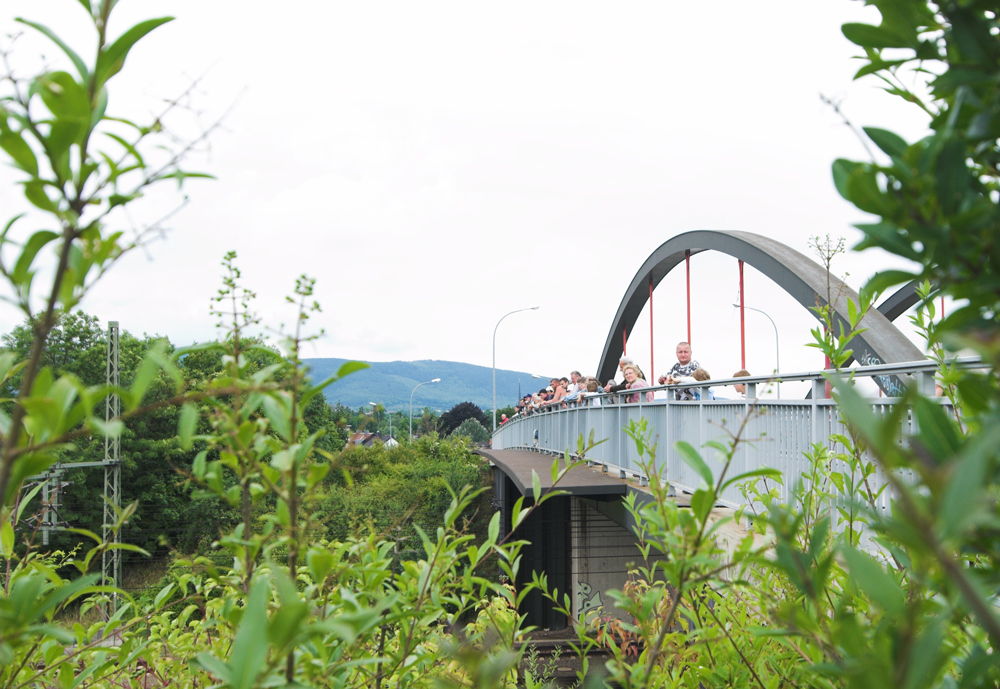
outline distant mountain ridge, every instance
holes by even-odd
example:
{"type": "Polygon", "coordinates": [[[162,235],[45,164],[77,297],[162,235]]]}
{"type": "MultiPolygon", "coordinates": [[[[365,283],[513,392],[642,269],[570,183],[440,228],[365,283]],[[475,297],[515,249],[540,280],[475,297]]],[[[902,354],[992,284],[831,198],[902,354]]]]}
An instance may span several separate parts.
{"type": "MultiPolygon", "coordinates": [[[[427,407],[436,411],[445,411],[462,402],[470,401],[485,410],[492,409],[492,368],[458,362],[431,360],[416,361],[368,362],[370,368],[352,374],[336,382],[325,390],[326,399],[332,404],[340,404],[355,409],[375,402],[392,411],[408,411],[411,392],[418,385],[438,377],[442,382],[423,385],[413,394],[413,407],[415,411],[427,407]]],[[[548,385],[548,379],[536,379],[529,373],[497,369],[497,408],[515,404],[520,386],[522,395],[548,385]]],[[[342,364],[353,360],[337,358],[313,358],[304,360],[310,369],[309,376],[313,382],[319,382],[336,373],[342,364]]]]}

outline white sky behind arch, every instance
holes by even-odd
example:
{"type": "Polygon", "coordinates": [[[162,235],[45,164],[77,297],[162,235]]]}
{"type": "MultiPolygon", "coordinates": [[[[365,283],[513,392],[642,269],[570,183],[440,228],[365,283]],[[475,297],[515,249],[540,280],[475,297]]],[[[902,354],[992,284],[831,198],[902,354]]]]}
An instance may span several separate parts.
{"type": "MultiPolygon", "coordinates": [[[[846,21],[877,21],[876,11],[846,0],[691,3],[452,3],[192,2],[151,3],[126,0],[119,4],[117,34],[132,20],[169,13],[178,19],[154,32],[130,57],[111,104],[118,114],[149,112],[202,74],[195,98],[207,124],[233,106],[208,153],[191,164],[220,178],[184,187],[191,201],[173,220],[170,238],[124,260],[82,305],[84,309],[131,331],[163,334],[179,345],[216,336],[208,301],[218,287],[222,255],[233,248],[264,320],[273,324],[292,320],[283,300],[301,272],[317,278],[317,297],[325,311],[312,322],[328,331],[310,355],[385,360],[443,359],[490,365],[493,328],[503,313],[536,304],[542,309],[509,317],[497,332],[497,366],[547,375],[594,371],[617,306],[636,271],[655,248],[675,234],[698,229],[738,229],[772,236],[807,255],[810,235],[859,236],[849,225],[864,219],[834,190],[829,167],[836,157],[864,158],[860,143],[818,95],[836,98],[856,124],[882,126],[914,139],[924,124],[869,81],[851,82],[858,65],[839,27],[846,21]]],[[[716,377],[726,376],[738,361],[735,258],[696,255],[695,355],[716,377]]],[[[748,304],[766,310],[781,328],[782,370],[817,369],[816,351],[803,347],[814,320],[764,277],[747,270],[748,304]]],[[[674,270],[654,296],[657,372],[673,362],[674,343],[687,335],[674,270]]],[[[13,0],[0,7],[0,32],[20,30],[11,17],[23,15],[69,34],[86,19],[74,0],[13,0]]],[[[747,313],[748,367],[755,371],[773,367],[773,329],[760,314],[747,313]]],[[[875,270],[899,263],[871,251],[839,258],[834,267],[856,288],[875,270]]],[[[0,171],[0,207],[16,212],[23,203],[12,171],[0,171]]],[[[648,313],[628,350],[641,362],[648,345],[648,313]]],[[[154,197],[138,217],[154,217],[170,208],[154,197]]],[[[4,306],[0,328],[7,331],[21,316],[4,306]]],[[[28,56],[41,41],[25,36],[20,51],[28,56]]]]}

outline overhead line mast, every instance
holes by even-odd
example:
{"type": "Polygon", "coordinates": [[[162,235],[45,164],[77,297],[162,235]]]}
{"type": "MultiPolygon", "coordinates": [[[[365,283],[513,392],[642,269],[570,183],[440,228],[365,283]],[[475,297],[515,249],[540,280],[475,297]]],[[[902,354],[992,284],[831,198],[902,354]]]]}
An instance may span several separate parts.
{"type": "MultiPolygon", "coordinates": [[[[121,502],[120,434],[112,436],[105,433],[104,478],[104,511],[102,536],[105,543],[109,544],[110,538],[115,546],[120,543],[121,534],[113,529],[121,502]]],[[[106,381],[108,385],[117,388],[119,384],[119,323],[111,320],[108,324],[106,368],[106,381]]],[[[118,588],[121,583],[121,550],[116,547],[102,551],[102,573],[105,584],[118,588]]],[[[111,394],[107,397],[105,418],[106,424],[119,417],[121,412],[120,397],[116,394],[111,394]]],[[[112,597],[112,610],[117,609],[117,593],[112,597]]]]}

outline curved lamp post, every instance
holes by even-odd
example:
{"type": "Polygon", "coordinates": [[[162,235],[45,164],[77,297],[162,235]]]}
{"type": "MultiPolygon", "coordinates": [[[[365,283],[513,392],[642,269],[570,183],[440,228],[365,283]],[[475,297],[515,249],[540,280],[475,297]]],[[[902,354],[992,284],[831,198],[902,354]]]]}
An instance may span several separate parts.
{"type": "Polygon", "coordinates": [[[412,406],[413,396],[417,388],[423,385],[431,383],[436,383],[440,382],[441,378],[436,378],[422,383],[420,383],[414,387],[411,392],[409,408],[409,439],[411,443],[413,439],[412,432],[412,406]]]}
{"type": "Polygon", "coordinates": [[[498,321],[493,334],[493,363],[492,369],[493,407],[493,414],[492,429],[494,433],[496,429],[496,376],[495,353],[495,342],[497,329],[503,320],[510,315],[520,312],[530,310],[539,310],[538,306],[533,307],[527,307],[510,312],[506,314],[498,321]]]}
{"type": "MultiPolygon", "coordinates": [[[[780,376],[780,350],[778,332],[776,325],[772,318],[765,312],[756,308],[743,305],[744,309],[752,310],[763,314],[771,323],[774,329],[776,344],[776,366],[775,373],[780,376]]],[[[780,380],[777,384],[777,396],[780,400],[780,380]]],[[[740,304],[733,304],[734,307],[739,308],[740,304]]]]}

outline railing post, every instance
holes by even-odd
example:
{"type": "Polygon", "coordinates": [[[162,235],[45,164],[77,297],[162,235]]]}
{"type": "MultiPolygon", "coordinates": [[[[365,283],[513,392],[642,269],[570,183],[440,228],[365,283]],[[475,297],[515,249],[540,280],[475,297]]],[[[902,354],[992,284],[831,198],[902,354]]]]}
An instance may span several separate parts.
{"type": "Polygon", "coordinates": [[[698,447],[698,451],[701,452],[705,444],[704,433],[705,422],[704,421],[704,398],[707,397],[707,387],[701,387],[699,394],[699,400],[698,447]]]}
{"type": "Polygon", "coordinates": [[[810,427],[810,441],[811,445],[818,444],[823,436],[818,403],[819,397],[821,393],[825,393],[825,380],[821,379],[814,379],[812,382],[812,388],[810,412],[811,412],[810,427]]]}
{"type": "Polygon", "coordinates": [[[929,397],[935,397],[935,373],[932,371],[925,371],[917,374],[917,383],[919,392],[923,395],[929,397]]]}
{"type": "Polygon", "coordinates": [[[666,471],[660,474],[665,474],[668,484],[671,484],[672,477],[676,476],[676,471],[671,430],[672,430],[672,392],[669,388],[666,390],[665,405],[664,424],[663,435],[666,441],[661,445],[657,446],[665,448],[660,454],[666,464],[666,471]]]}

